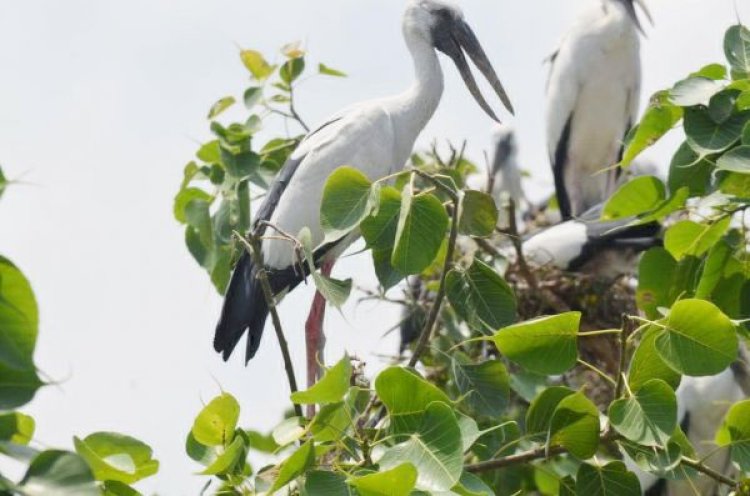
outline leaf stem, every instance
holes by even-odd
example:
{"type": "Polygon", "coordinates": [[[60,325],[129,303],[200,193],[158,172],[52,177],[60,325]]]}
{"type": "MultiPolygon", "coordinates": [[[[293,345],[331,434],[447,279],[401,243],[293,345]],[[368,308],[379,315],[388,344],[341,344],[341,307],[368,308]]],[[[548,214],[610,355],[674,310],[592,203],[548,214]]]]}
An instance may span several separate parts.
{"type": "Polygon", "coordinates": [[[583,332],[578,332],[578,337],[593,337],[605,335],[622,334],[622,329],[606,329],[608,330],[603,330],[583,332]]]}
{"type": "Polygon", "coordinates": [[[578,364],[583,366],[594,372],[608,382],[614,387],[616,387],[616,381],[610,377],[604,372],[598,368],[594,365],[581,359],[577,359],[578,364]]]}
{"type": "MultiPolygon", "coordinates": [[[[291,393],[296,393],[298,389],[292,361],[287,341],[285,337],[276,306],[274,296],[268,278],[257,232],[249,233],[247,239],[235,231],[234,234],[240,241],[253,259],[255,265],[258,269],[257,276],[260,282],[267,305],[272,318],[273,325],[279,344],[291,393]]],[[[302,408],[299,404],[293,403],[295,415],[299,417],[303,416],[302,408]]],[[[259,226],[260,229],[265,226],[259,226]]]]}
{"type": "Polygon", "coordinates": [[[626,386],[625,373],[627,362],[627,351],[631,326],[631,321],[627,315],[623,315],[622,320],[622,328],[619,335],[619,359],[617,373],[617,380],[614,394],[614,398],[617,399],[622,395],[623,387],[626,386]]]}

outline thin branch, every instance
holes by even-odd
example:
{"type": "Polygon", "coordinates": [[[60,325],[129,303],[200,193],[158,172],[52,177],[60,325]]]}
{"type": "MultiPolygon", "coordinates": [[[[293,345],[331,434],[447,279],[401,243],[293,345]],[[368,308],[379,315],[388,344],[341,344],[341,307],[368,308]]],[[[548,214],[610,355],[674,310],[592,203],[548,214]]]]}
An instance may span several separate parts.
{"type": "Polygon", "coordinates": [[[306,133],[310,133],[310,130],[306,123],[302,119],[295,108],[294,99],[294,91],[292,85],[290,85],[289,90],[289,95],[290,99],[289,104],[289,110],[292,117],[295,120],[302,126],[306,133]]]}
{"type": "Polygon", "coordinates": [[[619,359],[617,375],[617,380],[615,388],[614,397],[616,399],[620,398],[625,384],[625,374],[628,343],[629,334],[631,330],[631,321],[627,315],[623,315],[622,320],[622,331],[619,336],[619,359]]]}
{"type": "Polygon", "coordinates": [[[510,466],[517,465],[566,453],[567,451],[563,446],[553,446],[548,451],[546,445],[541,447],[528,451],[496,459],[476,463],[465,466],[465,470],[472,473],[480,473],[499,469],[510,466]]]}
{"type": "Polygon", "coordinates": [[[458,232],[459,214],[459,203],[457,195],[438,181],[434,179],[430,179],[440,188],[450,192],[454,203],[453,208],[450,232],[446,254],[437,294],[424,328],[408,364],[409,368],[414,368],[418,362],[421,355],[426,349],[432,337],[445,295],[445,288],[447,275],[453,265],[453,259],[458,232]]]}
{"type": "Polygon", "coordinates": [[[682,456],[681,463],[696,470],[713,479],[721,483],[733,488],[737,487],[738,482],[718,472],[698,461],[682,456]]]}
{"type": "MultiPolygon", "coordinates": [[[[235,232],[234,234],[240,241],[253,259],[255,265],[258,269],[257,277],[259,279],[268,308],[271,315],[274,328],[280,347],[291,392],[296,393],[298,389],[292,361],[287,341],[282,328],[273,293],[268,278],[258,236],[255,232],[248,235],[248,239],[235,232]]],[[[294,403],[293,405],[296,416],[302,417],[303,413],[300,405],[294,403]]]]}

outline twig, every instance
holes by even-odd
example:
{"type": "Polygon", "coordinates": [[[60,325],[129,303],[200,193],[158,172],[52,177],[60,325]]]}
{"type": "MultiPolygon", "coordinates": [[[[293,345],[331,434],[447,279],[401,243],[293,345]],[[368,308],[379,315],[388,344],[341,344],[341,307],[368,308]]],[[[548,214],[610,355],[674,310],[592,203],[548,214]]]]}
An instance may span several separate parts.
{"type": "Polygon", "coordinates": [[[425,174],[436,186],[446,192],[450,196],[453,201],[453,208],[450,232],[446,254],[437,294],[434,302],[431,308],[427,321],[408,364],[409,368],[414,368],[418,362],[421,355],[427,347],[434,331],[434,328],[437,321],[445,294],[445,286],[447,275],[453,265],[453,259],[458,232],[459,214],[459,200],[457,195],[439,181],[425,174]]]}
{"type": "Polygon", "coordinates": [[[619,336],[619,359],[617,375],[617,380],[615,388],[614,397],[616,399],[620,398],[625,384],[625,374],[628,339],[631,328],[631,321],[627,315],[623,315],[622,320],[622,331],[619,336]]]}
{"type": "Polygon", "coordinates": [[[516,206],[513,199],[509,199],[507,203],[507,209],[509,224],[509,229],[506,231],[498,229],[499,232],[508,236],[511,240],[517,255],[517,262],[521,276],[525,279],[530,288],[536,293],[540,294],[548,305],[559,313],[564,313],[570,311],[570,308],[556,295],[551,291],[547,289],[539,287],[539,283],[533,272],[530,268],[525,258],[523,250],[523,244],[518,230],[516,216],[516,206]]]}
{"type": "Polygon", "coordinates": [[[472,473],[480,473],[494,470],[514,465],[521,464],[562,454],[568,452],[563,446],[553,446],[548,451],[545,445],[541,447],[528,451],[500,458],[472,464],[465,466],[465,470],[472,473]]]}
{"type": "Polygon", "coordinates": [[[721,483],[733,488],[737,487],[738,482],[718,472],[698,461],[682,456],[681,463],[721,483]]]}
{"type": "MultiPolygon", "coordinates": [[[[259,268],[257,274],[270,313],[275,331],[280,347],[284,363],[285,369],[291,392],[296,393],[298,389],[292,361],[287,341],[283,332],[274,297],[268,278],[258,236],[255,232],[248,235],[248,239],[236,232],[234,234],[240,241],[253,259],[255,266],[259,268]]],[[[300,405],[293,403],[294,410],[296,416],[302,417],[303,413],[300,405]]],[[[256,230],[260,229],[260,225],[256,230]]]]}
{"type": "Polygon", "coordinates": [[[289,104],[289,108],[291,116],[302,126],[306,133],[310,132],[309,128],[299,115],[295,107],[294,100],[294,93],[293,88],[290,84],[289,91],[289,95],[290,99],[289,104]]]}
{"type": "MultiPolygon", "coordinates": [[[[508,456],[471,464],[465,466],[465,470],[472,473],[482,473],[510,466],[522,464],[563,454],[568,453],[568,450],[561,446],[554,446],[547,448],[547,446],[542,446],[532,450],[508,456]]],[[[681,463],[719,482],[732,488],[737,488],[738,482],[714,470],[700,462],[683,456],[681,460],[681,463]]],[[[616,440],[620,437],[615,431],[608,431],[600,434],[599,443],[608,443],[616,440]]]]}

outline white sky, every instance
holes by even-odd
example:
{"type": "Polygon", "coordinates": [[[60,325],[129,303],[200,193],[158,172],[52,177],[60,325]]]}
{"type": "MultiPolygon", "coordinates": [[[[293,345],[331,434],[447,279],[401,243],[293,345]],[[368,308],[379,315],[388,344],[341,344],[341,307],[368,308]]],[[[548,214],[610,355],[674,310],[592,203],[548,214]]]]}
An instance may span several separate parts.
{"type": "MultiPolygon", "coordinates": [[[[258,1],[134,0],[127,2],[70,0],[1,0],[0,9],[0,160],[8,176],[30,183],[12,187],[0,201],[0,252],[14,260],[31,279],[41,307],[41,330],[35,359],[42,369],[61,384],[43,389],[26,410],[37,418],[37,445],[72,448],[71,437],[99,430],[117,430],[150,442],[162,464],[160,474],[138,487],[167,495],[196,493],[206,479],[192,475],[198,468],[184,453],[184,439],[201,404],[219,392],[219,386],[241,399],[243,427],[272,428],[288,404],[287,387],[274,335],[269,329],[257,358],[245,369],[238,356],[227,366],[214,354],[210,343],[221,300],[183,246],[182,230],[171,217],[172,198],[197,142],[209,139],[205,112],[216,99],[227,94],[241,95],[248,82],[234,43],[274,54],[284,42],[305,39],[313,58],[350,73],[347,79],[315,78],[304,85],[299,96],[299,110],[308,121],[318,121],[348,103],[400,91],[411,81],[411,63],[400,36],[401,0],[258,1]]],[[[550,190],[543,125],[545,69],[542,63],[585,0],[464,0],[461,5],[499,73],[515,105],[523,166],[533,172],[535,194],[550,190]]],[[[643,44],[645,96],[707,63],[722,60],[721,43],[724,30],[735,18],[732,0],[649,0],[656,24],[643,44]]],[[[395,335],[383,340],[382,332],[398,321],[398,308],[368,304],[328,314],[329,362],[338,359],[344,350],[364,356],[373,351],[390,355],[396,348],[395,335]]],[[[423,146],[434,139],[469,140],[475,160],[488,144],[491,123],[471,99],[448,60],[444,61],[447,80],[444,101],[420,141],[423,146]]],[[[312,293],[303,287],[282,303],[283,318],[303,383],[303,323],[312,293]]],[[[375,283],[367,254],[340,261],[334,273],[369,284],[375,283]]],[[[667,164],[672,143],[651,153],[661,166],[667,164]]],[[[740,14],[750,20],[750,6],[744,2],[740,14]]],[[[370,373],[380,366],[378,358],[370,357],[370,373]]],[[[284,130],[278,121],[272,132],[284,130]]]]}

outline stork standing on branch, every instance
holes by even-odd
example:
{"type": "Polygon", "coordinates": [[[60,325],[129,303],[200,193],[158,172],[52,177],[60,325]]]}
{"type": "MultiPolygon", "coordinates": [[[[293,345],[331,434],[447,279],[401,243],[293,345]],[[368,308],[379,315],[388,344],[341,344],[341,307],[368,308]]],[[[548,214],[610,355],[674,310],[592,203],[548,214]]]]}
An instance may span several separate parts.
{"type": "MultiPolygon", "coordinates": [[[[266,221],[288,233],[297,234],[304,226],[310,229],[314,247],[314,263],[325,274],[330,273],[333,262],[356,238],[356,233],[324,245],[319,208],[326,179],[335,169],[343,165],[355,166],[371,179],[376,180],[400,170],[408,160],[416,139],[436,110],[443,91],[444,80],[436,49],[453,59],[468,89],[485,112],[494,120],[498,120],[478,88],[467,61],[467,54],[487,79],[507,109],[512,112],[512,106],[486,54],[458,8],[446,2],[434,0],[410,0],[407,5],[403,20],[403,35],[413,59],[416,80],[411,87],[399,95],[360,103],[337,113],[305,137],[278,175],[256,216],[255,223],[266,221]]],[[[215,334],[214,347],[226,361],[247,330],[245,360],[249,361],[257,352],[269,309],[257,277],[258,269],[248,254],[244,254],[234,269],[215,334]]],[[[286,240],[264,239],[261,248],[273,294],[278,295],[297,286],[305,276],[295,262],[293,248],[286,240]]],[[[322,331],[325,303],[321,294],[317,292],[306,327],[308,385],[312,385],[319,376],[321,355],[324,342],[322,331]]]]}
{"type": "Polygon", "coordinates": [[[580,214],[608,198],[614,189],[620,171],[614,165],[620,161],[625,136],[635,121],[640,98],[641,72],[639,31],[643,32],[635,7],[636,1],[648,18],[652,20],[643,0],[596,0],[597,4],[581,16],[551,59],[551,68],[547,91],[547,130],[548,150],[552,166],[559,207],[564,220],[580,214]]]}

